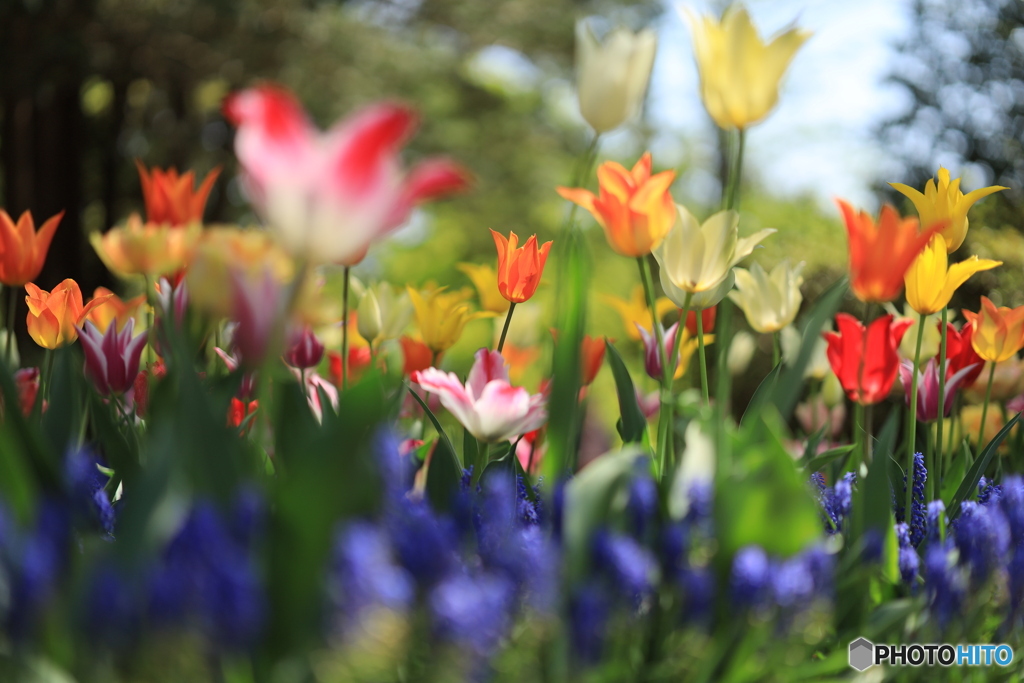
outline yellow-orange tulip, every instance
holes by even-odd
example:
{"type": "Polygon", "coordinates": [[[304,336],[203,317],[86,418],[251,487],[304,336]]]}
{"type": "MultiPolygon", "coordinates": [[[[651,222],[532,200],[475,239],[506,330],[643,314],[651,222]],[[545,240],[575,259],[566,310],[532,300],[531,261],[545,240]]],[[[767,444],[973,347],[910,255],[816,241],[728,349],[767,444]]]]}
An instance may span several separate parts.
{"type": "MultiPolygon", "coordinates": [[[[651,313],[645,297],[643,285],[638,284],[633,287],[629,300],[610,295],[602,295],[602,299],[619,313],[627,336],[634,341],[641,341],[641,336],[636,325],[648,330],[653,329],[653,323],[651,313]]],[[[668,312],[676,308],[675,304],[666,297],[661,297],[656,300],[655,305],[657,316],[660,322],[668,312]]]]}
{"type": "Polygon", "coordinates": [[[81,325],[89,312],[106,301],[106,297],[95,298],[87,305],[83,305],[83,298],[78,284],[73,279],[65,279],[50,292],[41,289],[33,283],[26,283],[26,301],[29,311],[25,321],[31,338],[40,346],[47,349],[54,349],[74,341],[78,338],[77,326],[81,325]]]}
{"type": "Polygon", "coordinates": [[[1024,347],[1024,306],[1012,309],[1005,307],[997,307],[987,297],[981,296],[981,310],[978,314],[964,309],[963,314],[973,326],[972,347],[982,360],[998,363],[1009,359],[1024,347]]]}
{"type": "Polygon", "coordinates": [[[726,129],[738,128],[743,129],[763,119],[777,103],[779,83],[795,53],[810,36],[809,32],[794,28],[787,31],[766,44],[758,34],[745,9],[731,7],[724,12],[720,22],[709,16],[702,17],[690,16],[695,57],[700,75],[702,100],[709,114],[719,127],[726,129]]]}
{"type": "Polygon", "coordinates": [[[482,309],[498,314],[505,314],[509,307],[509,301],[502,296],[497,283],[497,275],[494,269],[489,265],[468,263],[459,263],[456,267],[468,276],[477,290],[479,302],[482,309]]]}
{"type": "Polygon", "coordinates": [[[537,235],[532,235],[522,247],[518,247],[518,236],[512,231],[507,239],[498,232],[491,230],[497,251],[498,263],[497,278],[499,291],[504,298],[513,303],[522,303],[531,298],[540,282],[552,242],[549,241],[538,247],[537,235]]]}
{"type": "Polygon", "coordinates": [[[21,214],[16,224],[4,210],[0,209],[0,282],[7,286],[18,287],[38,277],[43,266],[54,234],[64,214],[63,211],[47,220],[36,233],[32,214],[27,211],[21,214]]]}
{"type": "Polygon", "coordinates": [[[1002,264],[1001,261],[982,259],[975,255],[961,262],[949,266],[945,240],[941,235],[935,235],[909,268],[905,276],[906,294],[907,302],[917,313],[928,315],[936,313],[946,307],[955,291],[975,273],[994,268],[1002,264]]]}
{"type": "Polygon", "coordinates": [[[471,312],[467,300],[469,293],[464,291],[448,292],[443,287],[422,293],[410,287],[408,291],[414,307],[417,322],[423,342],[434,353],[441,353],[455,344],[467,323],[476,319],[495,316],[491,311],[471,312]]]}
{"type": "Polygon", "coordinates": [[[877,226],[870,215],[863,211],[857,212],[846,201],[838,200],[848,233],[850,284],[854,293],[860,301],[882,303],[891,301],[897,297],[902,289],[906,272],[928,242],[943,226],[939,223],[919,232],[917,219],[902,219],[897,211],[890,205],[883,206],[877,226]]]}
{"type": "Polygon", "coordinates": [[[86,319],[93,323],[100,332],[105,332],[111,323],[116,321],[117,328],[119,332],[129,320],[134,318],[138,310],[146,301],[146,295],[140,295],[126,301],[120,298],[108,289],[104,287],[99,287],[95,289],[92,301],[101,301],[87,313],[86,319]]]}
{"type": "Polygon", "coordinates": [[[1000,186],[983,187],[964,195],[960,188],[960,178],[950,180],[950,172],[941,166],[938,172],[938,183],[935,178],[928,179],[923,193],[907,185],[900,183],[889,183],[892,187],[909,198],[914,204],[923,225],[943,224],[942,236],[945,240],[947,251],[952,252],[959,248],[965,239],[968,228],[968,211],[974,203],[991,194],[1008,188],[1000,186]]]}
{"type": "Polygon", "coordinates": [[[652,158],[648,151],[629,172],[617,162],[605,162],[598,169],[599,197],[584,188],[557,187],[558,193],[564,198],[577,204],[591,213],[603,229],[610,246],[619,254],[631,257],[645,256],[658,246],[669,232],[676,220],[675,205],[668,190],[676,175],[671,169],[651,176],[652,158]]]}
{"type": "Polygon", "coordinates": [[[139,216],[133,214],[124,225],[110,230],[104,234],[95,233],[90,236],[90,242],[103,262],[110,270],[122,276],[135,275],[146,275],[154,277],[176,273],[185,267],[201,234],[201,227],[197,222],[181,227],[173,227],[168,224],[143,223],[139,216]]]}

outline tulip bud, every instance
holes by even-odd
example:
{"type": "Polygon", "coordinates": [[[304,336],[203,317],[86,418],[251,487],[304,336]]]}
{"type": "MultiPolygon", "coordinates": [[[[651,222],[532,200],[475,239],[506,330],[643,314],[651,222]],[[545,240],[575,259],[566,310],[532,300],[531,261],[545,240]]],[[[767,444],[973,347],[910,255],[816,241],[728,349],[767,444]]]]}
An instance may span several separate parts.
{"type": "Polygon", "coordinates": [[[291,336],[285,355],[286,362],[294,368],[305,369],[316,367],[323,358],[325,349],[324,344],[319,340],[310,327],[306,326],[291,336]]]}
{"type": "Polygon", "coordinates": [[[358,313],[357,326],[359,334],[368,341],[373,342],[380,335],[383,325],[380,307],[376,296],[372,290],[367,290],[358,307],[358,313]]]}
{"type": "Polygon", "coordinates": [[[743,374],[749,366],[756,348],[756,343],[754,337],[750,333],[743,331],[739,331],[734,336],[728,352],[727,361],[727,365],[730,375],[735,376],[743,374]]]}
{"type": "Polygon", "coordinates": [[[603,44],[599,42],[586,22],[581,20],[576,26],[576,47],[577,87],[581,114],[598,134],[614,130],[638,112],[651,75],[658,39],[653,31],[645,30],[635,34],[626,29],[616,29],[607,36],[603,44]]]}
{"type": "Polygon", "coordinates": [[[834,372],[829,371],[823,379],[822,388],[821,392],[826,405],[831,408],[842,403],[844,396],[844,392],[841,384],[838,378],[834,372]]]}

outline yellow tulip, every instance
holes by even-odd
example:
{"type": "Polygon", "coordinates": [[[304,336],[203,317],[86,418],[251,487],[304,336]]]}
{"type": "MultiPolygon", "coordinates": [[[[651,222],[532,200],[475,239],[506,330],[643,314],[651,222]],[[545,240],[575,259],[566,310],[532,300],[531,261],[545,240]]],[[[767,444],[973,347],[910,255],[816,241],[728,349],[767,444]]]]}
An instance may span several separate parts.
{"type": "Polygon", "coordinates": [[[469,306],[465,301],[468,297],[468,293],[463,291],[455,292],[446,292],[444,287],[422,293],[410,287],[408,291],[412,302],[423,342],[435,353],[441,353],[455,344],[467,323],[478,318],[495,317],[491,311],[471,312],[469,306]]]}
{"type": "MultiPolygon", "coordinates": [[[[640,341],[641,337],[636,325],[648,330],[653,329],[652,317],[644,293],[643,285],[637,283],[634,287],[628,300],[613,295],[602,295],[602,299],[619,313],[628,338],[634,341],[640,341]]],[[[659,297],[655,303],[657,317],[661,320],[665,314],[677,306],[667,298],[659,297]]]]}
{"type": "Polygon", "coordinates": [[[613,130],[635,115],[640,108],[651,75],[657,44],[656,33],[647,29],[635,34],[623,28],[612,31],[601,44],[585,20],[576,24],[576,52],[577,86],[580,111],[583,117],[598,134],[613,130]]]}
{"type": "Polygon", "coordinates": [[[768,274],[757,262],[748,271],[740,268],[735,269],[735,281],[736,289],[728,295],[744,312],[748,322],[754,330],[763,333],[774,333],[792,323],[798,313],[802,299],[800,288],[803,282],[802,274],[803,262],[792,268],[787,262],[781,262],[768,274]]]}
{"type": "Polygon", "coordinates": [[[795,28],[787,31],[766,44],[759,35],[745,9],[730,7],[725,11],[720,22],[709,16],[699,17],[689,14],[695,55],[701,82],[701,95],[708,113],[721,129],[744,129],[764,118],[777,103],[779,82],[796,52],[810,36],[810,32],[795,28]]]}
{"type": "MultiPolygon", "coordinates": [[[[689,367],[694,354],[699,350],[699,340],[696,334],[691,335],[688,329],[684,326],[682,334],[680,338],[679,347],[678,363],[674,375],[674,379],[680,379],[685,373],[689,367]]],[[[703,338],[705,346],[711,345],[715,339],[715,335],[711,334],[705,334],[703,338]]]]}
{"type": "Polygon", "coordinates": [[[482,264],[460,263],[456,267],[468,276],[477,290],[481,309],[498,314],[505,314],[510,306],[509,301],[502,296],[498,288],[496,271],[490,266],[482,264]]]}
{"type": "Polygon", "coordinates": [[[905,274],[906,298],[908,303],[917,313],[929,315],[939,312],[948,305],[953,294],[973,274],[1002,265],[1001,261],[982,259],[975,255],[959,263],[948,265],[948,255],[945,242],[941,235],[935,235],[905,274]]]}
{"type": "Polygon", "coordinates": [[[733,266],[751,253],[758,243],[776,230],[764,229],[746,238],[740,238],[738,234],[739,215],[734,211],[725,211],[714,214],[702,224],[683,206],[677,205],[679,218],[654,254],[660,266],[661,281],[666,295],[680,307],[684,306],[688,294],[693,295],[690,305],[696,309],[710,308],[723,299],[731,288],[734,276],[733,266]]]}
{"type": "Polygon", "coordinates": [[[937,174],[938,181],[934,178],[928,180],[923,193],[907,185],[900,183],[889,183],[892,187],[910,199],[919,213],[921,226],[927,227],[939,223],[945,223],[941,233],[945,240],[947,251],[952,252],[960,247],[966,236],[969,224],[967,213],[971,206],[984,197],[1008,188],[1000,186],[990,186],[977,189],[965,195],[960,189],[960,178],[950,180],[950,172],[941,166],[937,174]]]}
{"type": "Polygon", "coordinates": [[[133,214],[124,225],[110,230],[104,234],[94,233],[90,236],[90,242],[101,259],[110,270],[122,276],[137,275],[161,276],[176,273],[185,267],[202,232],[201,224],[193,223],[180,227],[173,227],[167,224],[143,223],[138,214],[133,214]]]}
{"type": "Polygon", "coordinates": [[[982,360],[999,363],[1015,356],[1024,346],[1024,306],[1012,309],[1005,307],[997,307],[987,297],[981,296],[981,311],[977,313],[965,310],[963,312],[968,321],[973,324],[972,347],[982,360]]]}

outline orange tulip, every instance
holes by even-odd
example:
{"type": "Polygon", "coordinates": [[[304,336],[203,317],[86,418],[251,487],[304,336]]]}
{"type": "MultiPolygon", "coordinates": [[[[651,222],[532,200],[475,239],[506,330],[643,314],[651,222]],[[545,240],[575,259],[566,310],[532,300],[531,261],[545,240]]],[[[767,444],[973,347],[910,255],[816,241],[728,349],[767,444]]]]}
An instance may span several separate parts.
{"type": "Polygon", "coordinates": [[[52,239],[60,221],[64,215],[63,211],[47,220],[36,233],[33,218],[30,212],[23,212],[15,224],[5,210],[0,209],[0,282],[11,287],[17,287],[37,278],[44,264],[52,239]]]}
{"type": "Polygon", "coordinates": [[[987,297],[981,296],[981,310],[978,314],[964,309],[963,313],[968,322],[973,325],[974,332],[971,342],[973,348],[981,359],[998,363],[1013,357],[1024,345],[1024,306],[1011,309],[1004,307],[997,307],[987,297]]]}
{"type": "Polygon", "coordinates": [[[518,236],[512,231],[508,239],[492,229],[491,231],[498,254],[498,267],[497,271],[498,289],[504,298],[513,303],[523,303],[532,297],[540,281],[552,242],[548,241],[538,248],[536,235],[531,236],[522,247],[518,247],[518,236]]]}
{"type": "Polygon", "coordinates": [[[191,171],[179,176],[178,172],[173,168],[165,171],[154,167],[148,172],[141,162],[136,159],[146,210],[147,222],[157,224],[168,224],[172,226],[181,226],[194,222],[201,223],[207,199],[220,172],[220,167],[213,169],[206,177],[198,188],[194,188],[195,174],[191,171]]]}
{"type": "Polygon", "coordinates": [[[40,346],[47,349],[54,349],[75,341],[78,336],[77,326],[81,325],[90,311],[104,303],[109,298],[103,296],[95,298],[87,305],[83,306],[82,294],[77,283],[71,279],[66,279],[50,292],[42,290],[33,283],[26,283],[26,300],[29,310],[26,323],[30,336],[40,346]]]}
{"type": "Polygon", "coordinates": [[[846,224],[849,244],[849,266],[852,291],[863,302],[888,302],[894,300],[903,288],[905,273],[932,237],[944,227],[943,222],[933,225],[919,232],[917,218],[902,219],[896,209],[889,205],[883,206],[877,225],[866,211],[857,212],[844,200],[837,200],[846,224]]]}
{"type": "Polygon", "coordinates": [[[104,234],[94,233],[90,236],[90,242],[101,259],[110,270],[120,275],[142,275],[158,276],[178,273],[186,266],[201,235],[201,228],[198,223],[191,223],[183,228],[174,228],[167,224],[143,223],[138,214],[132,214],[125,225],[110,230],[104,234]]]}
{"type": "Polygon", "coordinates": [[[134,317],[138,309],[146,300],[146,295],[140,295],[126,301],[121,299],[107,288],[99,287],[94,290],[93,300],[99,299],[103,302],[91,309],[85,318],[94,324],[100,332],[105,332],[111,323],[115,321],[119,332],[129,320],[134,317]]]}
{"type": "Polygon", "coordinates": [[[652,158],[648,151],[629,172],[617,162],[605,162],[597,169],[600,197],[582,188],[557,187],[558,193],[564,198],[577,204],[591,213],[604,230],[610,246],[619,254],[631,257],[645,256],[658,246],[669,232],[676,220],[676,209],[669,188],[675,177],[674,171],[665,171],[651,176],[652,158]]]}
{"type": "Polygon", "coordinates": [[[433,353],[429,347],[422,341],[408,336],[403,335],[399,340],[403,353],[403,375],[408,376],[415,372],[426,369],[432,366],[434,359],[433,353]]]}
{"type": "Polygon", "coordinates": [[[514,382],[519,382],[528,369],[541,357],[541,350],[537,347],[520,347],[510,343],[506,343],[502,350],[502,355],[506,362],[510,380],[514,382]]]}
{"type": "Polygon", "coordinates": [[[584,335],[582,340],[581,347],[582,374],[581,381],[583,386],[587,386],[593,382],[601,368],[606,350],[606,338],[602,336],[592,338],[588,335],[584,335]]]}

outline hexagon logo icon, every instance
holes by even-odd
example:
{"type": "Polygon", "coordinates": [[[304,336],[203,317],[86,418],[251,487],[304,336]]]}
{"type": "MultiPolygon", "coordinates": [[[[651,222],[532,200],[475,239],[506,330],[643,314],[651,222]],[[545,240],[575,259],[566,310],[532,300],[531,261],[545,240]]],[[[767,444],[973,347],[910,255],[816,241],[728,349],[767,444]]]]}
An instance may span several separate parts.
{"type": "Polygon", "coordinates": [[[863,671],[873,665],[873,653],[874,647],[873,643],[862,637],[861,637],[849,643],[849,665],[858,671],[863,671]]]}

